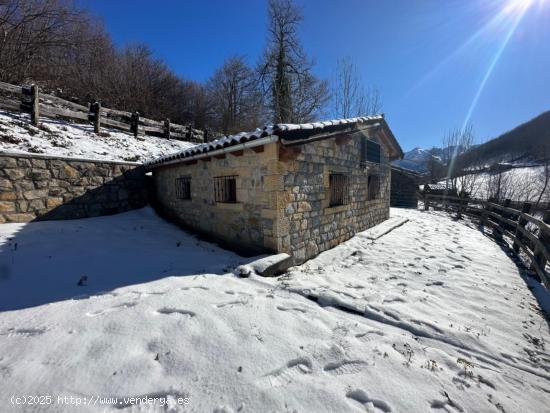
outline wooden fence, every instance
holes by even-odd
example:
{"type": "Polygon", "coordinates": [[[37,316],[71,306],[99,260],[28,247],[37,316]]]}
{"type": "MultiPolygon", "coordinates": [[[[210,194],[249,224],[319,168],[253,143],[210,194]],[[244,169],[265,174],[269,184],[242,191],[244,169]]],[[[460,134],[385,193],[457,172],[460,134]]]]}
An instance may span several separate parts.
{"type": "Polygon", "coordinates": [[[169,119],[159,121],[141,117],[138,112],[129,112],[102,107],[99,102],[94,102],[86,106],[69,101],[46,93],[41,93],[37,85],[25,86],[18,86],[0,82],[0,109],[29,113],[33,124],[38,127],[40,117],[58,118],[85,123],[93,123],[95,133],[100,133],[100,127],[105,126],[132,133],[137,137],[139,133],[158,136],[166,138],[201,143],[207,139],[206,131],[197,130],[188,125],[182,125],[171,123],[169,119]]]}
{"type": "Polygon", "coordinates": [[[506,200],[503,206],[493,202],[443,195],[423,194],[424,210],[429,210],[430,206],[455,211],[459,219],[463,213],[478,219],[482,228],[491,227],[494,238],[498,241],[502,241],[504,236],[508,237],[512,242],[512,249],[517,254],[523,252],[529,259],[530,269],[537,273],[548,290],[550,290],[550,276],[546,266],[550,261],[550,210],[544,211],[542,220],[530,214],[533,205],[529,203],[523,203],[521,210],[510,208],[511,200],[506,200]]]}

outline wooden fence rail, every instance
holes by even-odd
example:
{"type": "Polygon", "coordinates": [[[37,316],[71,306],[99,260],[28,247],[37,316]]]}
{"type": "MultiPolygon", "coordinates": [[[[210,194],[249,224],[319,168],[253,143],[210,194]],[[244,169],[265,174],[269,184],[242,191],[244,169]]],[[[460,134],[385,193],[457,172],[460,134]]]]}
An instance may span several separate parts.
{"type": "Polygon", "coordinates": [[[102,107],[99,102],[93,102],[87,106],[75,103],[40,91],[37,85],[19,86],[0,82],[0,109],[21,112],[30,114],[32,123],[37,126],[41,117],[60,118],[68,120],[89,123],[93,124],[95,133],[100,133],[101,126],[106,126],[133,133],[135,137],[144,133],[166,138],[200,143],[207,140],[207,132],[195,129],[188,125],[181,125],[173,123],[168,119],[159,121],[142,117],[138,112],[130,112],[102,107]]]}
{"type": "Polygon", "coordinates": [[[524,203],[521,210],[510,208],[510,200],[506,200],[503,205],[492,202],[452,196],[429,194],[423,194],[424,210],[429,210],[430,206],[439,207],[456,212],[459,219],[462,213],[477,218],[483,227],[491,227],[493,235],[497,240],[502,240],[505,235],[512,241],[512,249],[518,255],[521,251],[529,258],[530,269],[536,272],[548,290],[550,290],[550,275],[546,267],[550,262],[550,210],[544,211],[542,220],[530,214],[532,206],[530,203],[524,203]]]}

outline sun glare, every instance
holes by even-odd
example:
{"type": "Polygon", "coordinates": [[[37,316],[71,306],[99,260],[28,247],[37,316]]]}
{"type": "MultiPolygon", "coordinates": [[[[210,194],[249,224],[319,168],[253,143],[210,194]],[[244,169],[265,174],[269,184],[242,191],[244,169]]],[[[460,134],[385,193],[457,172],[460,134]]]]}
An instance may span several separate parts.
{"type": "Polygon", "coordinates": [[[507,3],[504,9],[505,13],[514,13],[523,12],[533,5],[537,3],[541,5],[547,0],[507,0],[507,3]]]}

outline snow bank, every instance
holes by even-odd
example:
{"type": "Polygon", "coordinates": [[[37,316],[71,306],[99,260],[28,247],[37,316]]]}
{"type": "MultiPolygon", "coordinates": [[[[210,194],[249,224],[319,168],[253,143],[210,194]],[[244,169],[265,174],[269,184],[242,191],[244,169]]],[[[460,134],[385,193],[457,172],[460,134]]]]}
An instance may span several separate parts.
{"type": "Polygon", "coordinates": [[[143,162],[168,154],[187,149],[195,145],[192,143],[165,139],[152,136],[140,136],[136,139],[133,135],[103,127],[100,135],[94,134],[92,125],[81,125],[64,121],[45,118],[41,119],[42,128],[37,128],[31,125],[27,114],[16,114],[0,111],[0,151],[10,152],[47,154],[51,155],[104,160],[113,160],[143,162]]]}
{"type": "Polygon", "coordinates": [[[550,359],[546,347],[550,337],[545,311],[550,311],[547,291],[524,275],[500,247],[477,230],[431,212],[391,210],[409,221],[378,238],[358,236],[277,278],[237,278],[231,274],[232,268],[251,261],[198,241],[157,218],[149,209],[112,216],[76,221],[0,225],[0,257],[4,271],[0,277],[0,301],[5,311],[0,313],[0,402],[3,411],[29,411],[11,405],[11,395],[54,395],[53,404],[42,410],[61,412],[111,412],[122,408],[135,412],[245,412],[268,411],[361,412],[471,411],[540,412],[547,410],[550,391],[550,359]],[[57,403],[60,395],[92,403],[81,407],[57,403]],[[116,405],[102,405],[96,396],[116,398],[116,405]],[[75,285],[83,274],[88,275],[87,287],[75,285]],[[148,397],[165,401],[145,405],[148,397]],[[70,294],[81,294],[80,299],[69,299],[70,294]],[[122,397],[139,397],[140,402],[122,397]]]}

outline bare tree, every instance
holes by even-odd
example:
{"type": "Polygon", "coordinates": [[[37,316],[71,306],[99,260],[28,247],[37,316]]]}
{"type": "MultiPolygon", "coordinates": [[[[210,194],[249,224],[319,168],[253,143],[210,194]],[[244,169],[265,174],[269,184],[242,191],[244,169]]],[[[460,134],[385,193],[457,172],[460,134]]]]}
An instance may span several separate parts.
{"type": "Polygon", "coordinates": [[[443,142],[443,161],[447,168],[446,180],[448,188],[455,190],[464,195],[474,196],[479,188],[479,175],[482,165],[478,163],[471,162],[467,164],[463,162],[460,155],[467,152],[473,147],[475,139],[472,125],[467,125],[466,127],[449,131],[444,137],[443,142]]]}
{"type": "Polygon", "coordinates": [[[264,122],[265,116],[263,97],[256,73],[246,63],[243,56],[234,56],[226,60],[221,68],[217,70],[208,82],[208,89],[212,102],[213,116],[213,125],[217,131],[228,134],[258,127],[264,122]]]}
{"type": "Polygon", "coordinates": [[[539,188],[539,193],[535,204],[535,208],[538,207],[542,200],[547,199],[545,200],[550,201],[550,157],[546,152],[543,160],[543,164],[540,172],[537,177],[537,181],[539,188]]]}
{"type": "Polygon", "coordinates": [[[364,87],[356,65],[349,57],[345,57],[338,60],[334,77],[331,87],[333,112],[335,117],[345,118],[372,115],[380,112],[382,106],[379,90],[373,87],[364,87]]]}
{"type": "Polygon", "coordinates": [[[319,80],[310,72],[314,64],[309,61],[298,39],[298,28],[303,19],[301,12],[291,0],[270,0],[268,6],[268,44],[259,68],[260,78],[265,90],[270,92],[270,105],[273,121],[278,123],[311,121],[327,102],[329,95],[327,82],[319,80]]]}
{"type": "Polygon", "coordinates": [[[91,20],[87,14],[73,7],[71,3],[61,0],[5,0],[0,3],[0,77],[3,81],[18,83],[30,78],[49,78],[60,75],[59,70],[62,66],[62,58],[67,51],[73,48],[81,47],[83,38],[78,34],[84,30],[91,20]]]}

